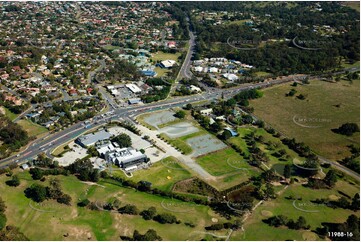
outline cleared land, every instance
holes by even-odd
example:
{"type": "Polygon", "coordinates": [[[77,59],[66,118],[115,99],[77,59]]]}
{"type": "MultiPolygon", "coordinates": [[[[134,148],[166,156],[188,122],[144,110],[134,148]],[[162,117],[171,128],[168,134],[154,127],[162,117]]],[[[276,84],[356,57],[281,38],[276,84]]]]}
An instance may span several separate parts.
{"type": "Polygon", "coordinates": [[[292,164],[293,159],[295,158],[300,161],[304,161],[305,158],[300,157],[297,153],[290,149],[285,145],[277,138],[268,133],[263,129],[257,128],[253,126],[246,126],[236,129],[240,136],[229,138],[228,142],[235,145],[243,151],[245,155],[249,155],[249,151],[245,140],[245,136],[255,131],[255,135],[263,137],[264,141],[263,143],[257,142],[256,146],[262,150],[266,155],[269,159],[266,165],[275,169],[279,174],[283,175],[283,169],[286,164],[292,164]],[[282,160],[273,155],[280,150],[285,150],[288,156],[282,160]]]}
{"type": "Polygon", "coordinates": [[[44,127],[35,123],[34,123],[29,120],[20,120],[16,123],[18,124],[27,132],[29,137],[34,136],[36,136],[35,137],[47,132],[49,131],[44,127]]]}
{"type": "Polygon", "coordinates": [[[197,158],[196,162],[204,168],[208,172],[212,175],[216,176],[217,179],[214,181],[209,181],[209,184],[213,186],[219,190],[223,190],[246,181],[252,176],[258,174],[257,168],[250,166],[244,158],[231,148],[227,148],[222,150],[205,155],[197,158]]]}
{"type": "Polygon", "coordinates": [[[191,138],[187,139],[186,141],[194,150],[194,154],[193,152],[192,157],[196,157],[225,148],[227,147],[223,142],[209,134],[205,134],[205,135],[198,136],[191,138]]]}
{"type": "Polygon", "coordinates": [[[311,84],[294,87],[289,84],[282,85],[264,90],[264,96],[259,99],[251,101],[251,105],[255,108],[254,114],[259,117],[282,133],[290,137],[294,137],[299,142],[304,142],[311,147],[314,151],[327,158],[334,160],[350,155],[349,149],[347,145],[354,144],[359,145],[359,132],[350,137],[345,136],[332,132],[331,129],[338,128],[342,123],[353,122],[359,124],[359,107],[359,101],[360,81],[355,81],[351,84],[345,81],[341,81],[337,83],[330,83],[322,81],[311,81],[311,84]],[[286,97],[285,94],[289,92],[293,88],[297,91],[295,97],[286,97]],[[302,94],[307,98],[304,100],[299,100],[296,96],[302,94]]]}
{"type": "Polygon", "coordinates": [[[174,116],[174,112],[169,111],[165,110],[167,111],[156,112],[138,117],[149,125],[154,127],[157,128],[157,126],[163,124],[168,123],[177,119],[174,116]]]}
{"type": "Polygon", "coordinates": [[[176,54],[169,53],[165,53],[161,51],[158,52],[154,54],[153,54],[151,58],[153,62],[167,60],[171,60],[178,61],[178,57],[182,54],[180,53],[174,53],[176,54]]]}
{"type": "Polygon", "coordinates": [[[152,183],[152,187],[155,188],[166,191],[171,191],[173,187],[174,183],[192,177],[191,173],[187,171],[185,167],[174,157],[168,157],[152,165],[149,169],[143,170],[139,170],[131,174],[134,175],[130,178],[125,176],[124,172],[119,170],[115,170],[112,174],[135,182],[143,181],[147,181],[152,183]]]}
{"type": "Polygon", "coordinates": [[[159,130],[159,132],[164,133],[165,133],[171,138],[176,138],[180,137],[193,133],[200,131],[190,123],[186,122],[181,122],[179,123],[170,125],[159,130]]]}
{"type": "Polygon", "coordinates": [[[10,111],[10,110],[5,107],[2,106],[1,108],[4,110],[5,116],[9,118],[10,120],[14,120],[18,115],[19,114],[15,114],[10,111]]]}
{"type": "Polygon", "coordinates": [[[211,174],[215,176],[220,176],[228,173],[237,171],[238,170],[242,170],[247,171],[252,169],[247,162],[235,151],[231,148],[227,148],[222,150],[208,154],[200,157],[195,161],[199,164],[211,174]]]}
{"type": "Polygon", "coordinates": [[[235,240],[263,240],[267,237],[267,240],[320,240],[316,233],[310,232],[318,227],[321,227],[321,223],[324,222],[338,223],[345,222],[348,216],[352,214],[359,216],[359,212],[354,212],[350,210],[337,208],[335,209],[322,205],[310,202],[318,198],[342,197],[338,191],[343,192],[352,197],[360,188],[352,185],[345,181],[342,180],[337,182],[336,186],[332,189],[320,189],[314,190],[304,187],[300,184],[290,185],[277,199],[265,202],[257,208],[247,220],[244,225],[245,232],[237,231],[233,234],[232,239],[235,240]],[[270,226],[263,222],[262,220],[274,215],[284,215],[291,219],[295,220],[300,216],[305,217],[307,224],[311,224],[311,231],[300,230],[291,230],[284,227],[280,227],[278,228],[270,226]],[[294,203],[298,207],[305,210],[318,211],[316,212],[306,212],[299,210],[294,207],[294,203]],[[294,199],[285,199],[291,195],[294,199]],[[294,201],[298,198],[301,198],[301,200],[294,201]],[[262,230],[262,233],[257,232],[262,230]]]}

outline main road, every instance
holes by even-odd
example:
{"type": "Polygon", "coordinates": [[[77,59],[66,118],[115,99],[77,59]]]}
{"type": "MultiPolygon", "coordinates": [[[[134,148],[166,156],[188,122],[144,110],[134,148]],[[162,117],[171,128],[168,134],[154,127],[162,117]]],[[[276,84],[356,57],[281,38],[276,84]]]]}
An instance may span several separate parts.
{"type": "Polygon", "coordinates": [[[179,80],[182,78],[191,79],[192,75],[192,74],[190,71],[190,67],[191,59],[194,53],[195,49],[195,36],[193,32],[189,29],[189,18],[187,18],[187,28],[189,33],[189,37],[188,48],[186,56],[183,62],[179,72],[175,80],[175,84],[173,85],[172,86],[171,90],[168,96],[169,97],[172,95],[179,85],[179,80]]]}
{"type": "Polygon", "coordinates": [[[229,98],[241,91],[256,88],[262,88],[287,82],[293,81],[293,78],[286,79],[274,80],[272,82],[268,82],[253,84],[245,84],[238,87],[227,89],[223,89],[190,96],[179,97],[165,100],[154,103],[146,104],[139,106],[131,106],[127,108],[120,108],[114,109],[106,115],[97,115],[92,120],[84,121],[88,123],[86,126],[84,122],[77,123],[58,132],[36,140],[31,143],[22,151],[16,155],[0,160],[0,167],[3,167],[15,162],[18,163],[23,163],[35,157],[42,152],[46,152],[60,145],[68,142],[74,139],[91,128],[96,126],[100,126],[105,124],[112,120],[124,119],[129,117],[143,113],[152,112],[152,111],[184,106],[188,103],[205,100],[210,101],[220,99],[223,93],[224,98],[229,98]]]}
{"type": "MultiPolygon", "coordinates": [[[[241,91],[257,88],[264,88],[288,82],[294,81],[298,79],[302,80],[305,76],[291,76],[285,78],[273,80],[268,82],[253,84],[243,84],[242,86],[226,89],[220,89],[190,96],[178,97],[176,98],[163,100],[155,103],[146,104],[141,106],[132,106],[125,108],[120,108],[114,109],[106,114],[98,115],[93,118],[93,119],[77,123],[63,130],[53,134],[51,134],[44,138],[35,140],[31,143],[22,151],[15,156],[13,156],[0,160],[0,167],[4,167],[12,163],[24,163],[43,152],[49,154],[52,149],[60,145],[73,140],[91,128],[104,125],[111,121],[123,120],[136,115],[153,111],[178,107],[182,107],[188,103],[200,101],[204,100],[211,101],[219,99],[223,96],[226,99],[230,98],[241,91]]],[[[327,160],[323,157],[319,157],[321,161],[331,163],[334,167],[359,180],[361,176],[348,168],[343,166],[339,163],[327,160]]]]}

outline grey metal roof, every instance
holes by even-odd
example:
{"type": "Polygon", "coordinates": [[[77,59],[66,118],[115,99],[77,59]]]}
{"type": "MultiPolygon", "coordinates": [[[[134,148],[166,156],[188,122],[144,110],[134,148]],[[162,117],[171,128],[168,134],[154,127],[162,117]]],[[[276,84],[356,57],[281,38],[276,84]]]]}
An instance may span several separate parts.
{"type": "Polygon", "coordinates": [[[85,135],[82,136],[78,138],[78,141],[82,143],[85,146],[87,146],[95,144],[97,141],[102,140],[109,139],[112,135],[108,132],[104,130],[100,130],[102,131],[98,131],[98,132],[85,135]]]}

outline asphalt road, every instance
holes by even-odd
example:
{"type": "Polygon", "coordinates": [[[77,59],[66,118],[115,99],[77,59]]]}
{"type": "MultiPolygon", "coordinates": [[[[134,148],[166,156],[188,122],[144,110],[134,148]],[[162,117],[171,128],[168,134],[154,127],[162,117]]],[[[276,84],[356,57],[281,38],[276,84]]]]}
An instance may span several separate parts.
{"type": "Polygon", "coordinates": [[[44,138],[36,140],[29,144],[25,150],[16,155],[0,160],[0,167],[4,167],[14,162],[23,163],[35,157],[42,152],[47,153],[51,150],[60,145],[68,142],[95,126],[99,126],[107,123],[111,120],[117,120],[135,116],[139,114],[159,110],[177,107],[181,107],[191,102],[206,100],[211,101],[221,98],[223,92],[224,98],[230,98],[240,91],[260,87],[262,88],[286,82],[293,81],[291,77],[290,79],[279,80],[275,80],[271,83],[268,82],[264,83],[250,84],[239,87],[228,89],[223,89],[190,96],[179,97],[165,100],[154,103],[146,104],[142,106],[130,106],[126,108],[119,108],[115,109],[109,113],[105,117],[100,115],[95,116],[91,121],[88,121],[88,128],[85,128],[84,122],[80,122],[68,127],[63,130],[53,134],[51,134],[44,138]]]}
{"type": "MultiPolygon", "coordinates": [[[[130,106],[126,108],[118,108],[113,110],[105,115],[101,115],[95,116],[92,120],[88,120],[87,128],[85,128],[85,123],[81,122],[73,125],[65,129],[54,134],[51,134],[44,138],[36,140],[29,144],[26,149],[15,156],[9,157],[0,161],[0,167],[4,167],[14,162],[19,163],[23,163],[43,152],[49,155],[51,150],[60,145],[69,142],[95,126],[100,126],[105,124],[112,120],[122,120],[144,113],[165,109],[184,106],[188,103],[205,100],[210,101],[220,99],[223,93],[224,98],[227,99],[235,95],[240,91],[256,88],[263,88],[279,84],[296,80],[293,76],[288,78],[278,79],[268,82],[253,84],[246,84],[242,86],[233,88],[210,91],[200,94],[193,95],[164,100],[154,103],[146,104],[142,106],[130,106]]],[[[360,179],[360,175],[336,162],[327,159],[323,157],[319,157],[321,161],[332,164],[336,168],[342,171],[358,180],[360,179]]]]}
{"type": "MultiPolygon", "coordinates": [[[[192,74],[190,71],[190,69],[191,59],[194,53],[195,49],[195,36],[193,32],[189,30],[189,19],[187,19],[188,23],[188,25],[187,27],[189,32],[189,36],[190,38],[188,43],[189,45],[186,56],[183,62],[174,84],[171,89],[170,94],[174,93],[174,91],[178,88],[179,84],[179,80],[183,78],[190,79],[191,79],[192,75],[192,74]]],[[[168,99],[170,96],[172,95],[168,95],[168,99]]]]}

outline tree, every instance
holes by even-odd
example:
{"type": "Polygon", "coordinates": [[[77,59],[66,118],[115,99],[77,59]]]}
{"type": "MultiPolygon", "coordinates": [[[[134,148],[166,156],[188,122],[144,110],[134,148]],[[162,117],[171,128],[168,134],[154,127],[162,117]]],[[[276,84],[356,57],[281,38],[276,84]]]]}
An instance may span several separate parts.
{"type": "Polygon", "coordinates": [[[353,198],[351,204],[351,208],[355,211],[360,209],[360,197],[359,193],[356,193],[353,198]]]}
{"type": "Polygon", "coordinates": [[[1,230],[5,227],[7,220],[6,216],[4,215],[6,214],[0,213],[0,230],[1,230]]]}
{"type": "Polygon", "coordinates": [[[4,213],[6,209],[6,206],[4,202],[0,196],[0,213],[4,213]]]}
{"type": "Polygon", "coordinates": [[[156,214],[156,209],[155,207],[151,207],[146,210],[144,210],[139,214],[144,218],[142,219],[149,220],[153,219],[153,218],[156,214]]]}
{"type": "Polygon", "coordinates": [[[118,143],[119,147],[122,148],[126,147],[130,147],[132,144],[131,138],[126,134],[125,133],[121,133],[121,134],[117,136],[112,139],[112,142],[114,142],[118,143]]]}
{"type": "Polygon", "coordinates": [[[88,146],[87,153],[93,157],[97,157],[98,156],[98,152],[96,148],[94,146],[90,146],[89,148],[88,146]]]}
{"type": "Polygon", "coordinates": [[[158,214],[152,219],[162,224],[166,224],[167,223],[172,224],[177,222],[177,220],[175,216],[171,214],[165,213],[162,214],[158,214]]]}
{"type": "Polygon", "coordinates": [[[186,103],[185,109],[187,110],[191,110],[193,108],[192,104],[188,103],[187,105],[186,103]]]}
{"type": "Polygon", "coordinates": [[[285,178],[290,178],[291,176],[291,165],[287,165],[289,164],[285,165],[283,174],[285,178]]]}
{"type": "Polygon", "coordinates": [[[224,228],[223,224],[213,224],[204,228],[207,230],[220,230],[224,228]]]}
{"type": "Polygon", "coordinates": [[[35,180],[39,180],[43,177],[43,173],[42,170],[41,170],[38,168],[31,168],[29,172],[32,176],[33,179],[35,180]]]}
{"type": "Polygon", "coordinates": [[[271,198],[275,198],[276,194],[275,196],[275,192],[272,185],[268,183],[266,183],[266,188],[264,189],[264,193],[265,199],[271,198]]]}
{"type": "Polygon", "coordinates": [[[338,201],[337,199],[337,203],[339,207],[346,209],[350,207],[350,203],[349,202],[346,198],[342,196],[338,201]]]}
{"type": "Polygon", "coordinates": [[[46,187],[43,186],[39,184],[32,184],[31,186],[24,191],[26,196],[34,201],[39,203],[45,201],[47,197],[47,191],[46,187]]]}
{"type": "Polygon", "coordinates": [[[128,204],[118,209],[118,212],[122,214],[126,214],[135,215],[139,214],[139,211],[135,205],[132,205],[128,204]]]}
{"type": "Polygon", "coordinates": [[[13,175],[11,180],[7,181],[6,183],[7,185],[16,187],[20,185],[20,180],[17,175],[13,175]]]}
{"type": "Polygon", "coordinates": [[[89,177],[90,181],[94,182],[98,182],[100,177],[100,174],[98,169],[94,169],[94,170],[90,172],[89,177]]]}
{"type": "Polygon", "coordinates": [[[361,131],[359,130],[359,126],[355,123],[344,123],[346,124],[342,124],[339,128],[335,129],[332,129],[333,132],[344,135],[349,136],[351,136],[353,133],[361,131]]]}
{"type": "Polygon", "coordinates": [[[334,170],[333,171],[332,169],[328,171],[324,179],[323,179],[326,184],[330,187],[332,187],[336,184],[337,180],[337,176],[334,170]]]}
{"type": "Polygon", "coordinates": [[[85,207],[91,202],[87,199],[85,199],[81,201],[76,204],[80,207],[85,207]]]}
{"type": "Polygon", "coordinates": [[[156,231],[152,229],[150,229],[143,235],[141,235],[136,229],[133,233],[133,240],[136,241],[161,241],[162,239],[161,237],[157,235],[156,231]]]}
{"type": "Polygon", "coordinates": [[[305,218],[302,216],[300,216],[297,221],[296,223],[296,227],[299,229],[308,227],[307,226],[307,223],[305,218]]]}
{"type": "Polygon", "coordinates": [[[70,205],[72,199],[71,198],[68,194],[62,194],[58,199],[57,197],[57,202],[60,203],[68,205],[70,205]]]}
{"type": "Polygon", "coordinates": [[[176,117],[180,119],[183,119],[184,118],[186,114],[185,111],[181,110],[177,111],[174,115],[176,117]]]}

